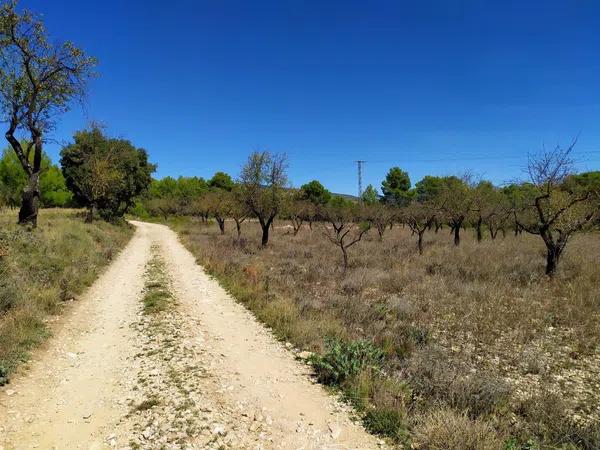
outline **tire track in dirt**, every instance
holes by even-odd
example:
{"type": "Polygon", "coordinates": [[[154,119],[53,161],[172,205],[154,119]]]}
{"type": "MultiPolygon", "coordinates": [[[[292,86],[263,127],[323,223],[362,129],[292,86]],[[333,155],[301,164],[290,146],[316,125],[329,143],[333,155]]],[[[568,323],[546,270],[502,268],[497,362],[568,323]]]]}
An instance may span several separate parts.
{"type": "Polygon", "coordinates": [[[145,229],[139,229],[116,259],[66,315],[46,348],[35,353],[29,370],[23,370],[0,394],[0,443],[9,449],[50,448],[102,448],[105,435],[119,420],[127,410],[126,400],[128,395],[127,374],[132,372],[131,361],[135,337],[130,325],[135,319],[138,307],[136,301],[143,287],[143,270],[149,254],[150,243],[145,229]]]}
{"type": "Polygon", "coordinates": [[[173,231],[162,225],[133,222],[137,229],[133,238],[115,261],[67,315],[45,350],[36,352],[35,361],[12,383],[0,391],[0,449],[43,448],[71,449],[78,448],[141,448],[347,449],[380,448],[383,444],[350,419],[351,410],[333,398],[311,380],[308,366],[295,360],[292,354],[196,264],[195,259],[182,245],[173,231]],[[161,260],[172,300],[162,313],[152,316],[143,313],[142,295],[149,282],[145,267],[153,260],[161,260]]]}

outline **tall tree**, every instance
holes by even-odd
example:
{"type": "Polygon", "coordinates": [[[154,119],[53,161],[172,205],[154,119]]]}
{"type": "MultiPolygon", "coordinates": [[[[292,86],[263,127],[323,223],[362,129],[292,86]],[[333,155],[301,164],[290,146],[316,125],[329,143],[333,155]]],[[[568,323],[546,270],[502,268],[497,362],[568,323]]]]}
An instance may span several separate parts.
{"type": "Polygon", "coordinates": [[[282,205],[285,187],[287,183],[287,159],[285,155],[272,153],[265,151],[255,151],[249,157],[241,172],[240,181],[243,188],[244,201],[251,212],[259,221],[262,231],[262,237],[261,242],[263,247],[268,245],[269,237],[269,230],[282,205]]]}
{"type": "Polygon", "coordinates": [[[361,198],[360,200],[366,205],[372,205],[376,204],[379,200],[379,195],[377,192],[376,188],[370,184],[369,184],[362,193],[361,198]]]}
{"type": "Polygon", "coordinates": [[[411,182],[408,173],[397,167],[393,167],[388,172],[385,179],[382,184],[383,201],[388,204],[399,206],[404,206],[408,204],[410,200],[410,192],[411,182]]]}
{"type": "Polygon", "coordinates": [[[231,191],[234,186],[234,182],[230,175],[226,173],[218,171],[214,174],[212,178],[208,181],[208,185],[212,188],[221,189],[227,191],[231,191]]]}
{"type": "Polygon", "coordinates": [[[72,191],[77,202],[88,208],[88,220],[91,221],[96,210],[100,213],[101,217],[106,220],[121,218],[134,203],[136,198],[147,190],[151,182],[151,174],[155,171],[156,166],[148,162],[146,150],[135,148],[129,141],[105,137],[99,128],[95,127],[90,130],[79,131],[75,134],[74,143],[63,148],[61,152],[61,164],[67,185],[72,191]]]}
{"type": "Polygon", "coordinates": [[[54,125],[57,115],[68,111],[73,100],[83,97],[87,80],[92,76],[96,60],[85,55],[83,51],[70,42],[54,45],[49,42],[43,23],[29,11],[16,12],[16,1],[9,1],[0,7],[0,98],[3,117],[8,124],[5,136],[14,150],[27,177],[27,183],[23,191],[21,207],[19,214],[19,223],[36,226],[40,197],[40,176],[41,172],[44,136],[54,125]],[[15,135],[20,130],[28,134],[29,144],[24,147],[15,135]]]}
{"type": "Polygon", "coordinates": [[[300,191],[300,195],[302,199],[309,201],[315,205],[318,206],[327,204],[331,199],[331,193],[317,180],[313,180],[301,186],[300,191]]]}

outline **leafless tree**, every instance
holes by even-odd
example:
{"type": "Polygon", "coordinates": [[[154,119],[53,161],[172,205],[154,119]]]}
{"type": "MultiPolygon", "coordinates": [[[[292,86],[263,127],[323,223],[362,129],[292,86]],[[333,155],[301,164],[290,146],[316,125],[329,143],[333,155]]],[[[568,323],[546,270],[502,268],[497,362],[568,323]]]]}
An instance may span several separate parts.
{"type": "Polygon", "coordinates": [[[529,203],[529,214],[517,215],[518,225],[527,232],[541,237],[547,249],[546,274],[551,277],[555,274],[560,258],[568,242],[572,235],[595,225],[600,217],[600,211],[597,204],[598,194],[597,187],[568,183],[573,176],[574,170],[574,163],[571,155],[576,142],[565,148],[558,146],[549,151],[545,151],[535,156],[530,156],[527,169],[529,177],[536,190],[529,203]]]}
{"type": "Polygon", "coordinates": [[[321,227],[324,235],[329,241],[339,247],[342,254],[344,270],[349,267],[348,257],[348,249],[360,241],[369,230],[371,226],[369,222],[365,221],[360,206],[344,200],[338,197],[339,201],[333,201],[322,209],[322,215],[325,222],[321,223],[321,227]]]}
{"type": "Polygon", "coordinates": [[[407,224],[413,233],[417,235],[417,248],[421,256],[423,253],[423,237],[425,232],[432,227],[439,212],[434,206],[427,203],[422,203],[414,202],[402,210],[403,222],[407,224]]]}

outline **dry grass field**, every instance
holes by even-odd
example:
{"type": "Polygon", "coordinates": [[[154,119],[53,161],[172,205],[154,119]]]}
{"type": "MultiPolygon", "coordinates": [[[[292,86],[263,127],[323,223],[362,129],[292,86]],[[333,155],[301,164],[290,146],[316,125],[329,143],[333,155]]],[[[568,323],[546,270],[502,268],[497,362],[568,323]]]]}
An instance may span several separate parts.
{"type": "Polygon", "coordinates": [[[16,224],[17,212],[13,210],[0,210],[0,386],[20,362],[28,358],[29,350],[41,341],[48,334],[47,321],[60,312],[63,306],[73,299],[95,280],[99,272],[125,244],[132,234],[132,228],[126,225],[112,225],[104,222],[84,223],[83,213],[76,210],[57,210],[41,210],[38,228],[31,231],[16,224]]]}
{"type": "Polygon", "coordinates": [[[359,409],[369,430],[420,448],[524,448],[600,448],[600,267],[600,234],[580,235],[570,242],[554,281],[544,277],[544,247],[537,235],[508,236],[477,243],[468,229],[459,248],[454,248],[448,228],[426,234],[425,253],[419,257],[411,231],[398,226],[386,232],[381,243],[373,230],[366,239],[350,249],[350,269],[343,271],[340,251],[326,240],[316,224],[311,231],[305,226],[296,237],[282,220],[277,223],[268,249],[261,249],[258,223],[243,224],[243,238],[236,241],[233,223],[227,223],[228,235],[221,236],[216,225],[205,225],[192,219],[178,218],[170,222],[199,261],[281,338],[316,354],[343,354],[345,342],[368,341],[385,354],[382,367],[362,369],[337,381],[343,395],[359,409]],[[338,344],[325,347],[326,338],[338,344]]]}

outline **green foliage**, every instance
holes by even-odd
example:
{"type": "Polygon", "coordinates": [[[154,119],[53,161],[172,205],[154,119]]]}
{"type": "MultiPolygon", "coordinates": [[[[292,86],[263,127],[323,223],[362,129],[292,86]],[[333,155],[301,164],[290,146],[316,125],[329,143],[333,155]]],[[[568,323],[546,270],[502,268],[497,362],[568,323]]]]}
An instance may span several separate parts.
{"type": "Polygon", "coordinates": [[[75,142],[61,150],[61,164],[67,185],[78,203],[87,207],[92,211],[96,208],[104,220],[112,220],[122,217],[135,203],[136,197],[146,191],[151,182],[151,173],[155,171],[156,166],[148,162],[146,150],[136,148],[127,140],[105,137],[99,128],[93,127],[92,129],[77,132],[74,137],[75,142]]]}
{"type": "Polygon", "coordinates": [[[368,431],[374,434],[390,437],[399,440],[407,437],[408,433],[405,427],[405,417],[402,410],[395,408],[376,408],[368,410],[363,419],[363,422],[368,431]]]}
{"type": "Polygon", "coordinates": [[[301,199],[309,201],[316,205],[323,205],[328,203],[331,199],[331,194],[318,180],[313,180],[301,186],[300,193],[301,199]]]}
{"type": "Polygon", "coordinates": [[[8,383],[9,382],[8,375],[8,371],[4,366],[0,365],[0,386],[2,386],[8,383]]]}
{"type": "Polygon", "coordinates": [[[388,204],[402,206],[406,205],[410,199],[410,192],[411,182],[408,173],[397,167],[393,167],[388,172],[385,179],[382,184],[383,201],[388,204]]]}
{"type": "Polygon", "coordinates": [[[223,172],[216,172],[213,176],[208,182],[208,184],[211,188],[220,189],[228,191],[232,190],[235,184],[231,176],[223,172]]]}
{"type": "Polygon", "coordinates": [[[383,362],[384,355],[382,351],[370,342],[366,341],[358,341],[346,342],[335,339],[328,339],[326,342],[326,353],[323,355],[313,355],[310,360],[316,372],[319,382],[328,385],[338,386],[350,377],[355,376],[363,370],[368,369],[379,370],[383,362]]]}
{"type": "MultiPolygon", "coordinates": [[[[13,149],[9,147],[4,149],[0,162],[0,198],[6,206],[16,207],[20,205],[21,201],[22,192],[27,182],[27,177],[13,149]]],[[[66,186],[65,180],[58,166],[53,165],[49,157],[45,154],[43,154],[41,165],[40,187],[41,193],[41,203],[43,207],[61,207],[68,206],[72,199],[72,195],[69,191],[66,186]]],[[[26,145],[25,141],[22,145],[26,145]]]]}
{"type": "Polygon", "coordinates": [[[365,188],[365,189],[361,196],[361,199],[365,205],[373,205],[379,202],[379,196],[376,189],[370,184],[365,188]]]}
{"type": "Polygon", "coordinates": [[[434,176],[425,176],[422,180],[416,183],[415,188],[415,197],[417,201],[422,203],[434,200],[440,195],[444,185],[444,181],[443,178],[434,176]]]}

